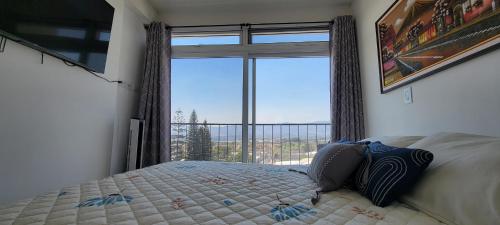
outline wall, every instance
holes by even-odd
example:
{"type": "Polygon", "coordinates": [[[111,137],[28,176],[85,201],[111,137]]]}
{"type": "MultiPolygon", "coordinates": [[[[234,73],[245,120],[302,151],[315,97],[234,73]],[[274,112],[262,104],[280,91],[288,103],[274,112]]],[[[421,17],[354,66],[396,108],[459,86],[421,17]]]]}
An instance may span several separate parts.
{"type": "Polygon", "coordinates": [[[368,136],[392,135],[426,135],[441,131],[452,131],[473,133],[496,136],[500,136],[500,50],[489,53],[408,85],[413,89],[414,104],[403,104],[402,87],[386,94],[380,94],[378,75],[378,67],[375,30],[375,22],[394,1],[390,0],[355,0],[352,5],[353,14],[356,18],[362,80],[366,126],[368,136]]]}
{"type": "MultiPolygon", "coordinates": [[[[318,21],[327,21],[332,19],[336,16],[351,14],[351,7],[347,4],[337,4],[333,1],[327,5],[315,6],[311,3],[308,7],[306,6],[282,5],[278,7],[274,6],[264,6],[255,9],[255,5],[248,1],[248,7],[235,7],[227,9],[221,6],[208,8],[206,7],[187,7],[184,9],[180,8],[175,11],[169,11],[159,14],[159,19],[170,25],[175,25],[228,24],[251,23],[266,23],[289,22],[318,21]]],[[[273,4],[271,1],[267,4],[273,4]]]]}
{"type": "Polygon", "coordinates": [[[143,22],[148,19],[141,15],[126,1],[116,1],[111,4],[116,7],[106,70],[104,76],[110,79],[119,79],[125,81],[123,85],[111,84],[95,77],[78,67],[68,67],[58,59],[48,56],[44,56],[44,64],[40,64],[40,52],[8,40],[5,52],[0,54],[0,204],[27,197],[94,179],[98,179],[123,170],[124,156],[126,147],[127,121],[134,112],[140,78],[145,37],[143,22]]]}
{"type": "Polygon", "coordinates": [[[117,9],[119,9],[120,14],[115,14],[117,28],[112,35],[110,50],[116,56],[112,62],[107,63],[107,67],[114,69],[109,72],[110,76],[119,77],[125,83],[124,88],[117,89],[115,127],[109,172],[113,174],[119,173],[125,171],[126,165],[126,156],[128,145],[128,136],[129,132],[130,118],[137,116],[138,103],[140,92],[141,76],[143,68],[144,54],[146,39],[146,33],[144,28],[144,24],[150,23],[157,14],[144,0],[132,0],[128,1],[118,0],[111,0],[110,3],[117,9]]]}
{"type": "Polygon", "coordinates": [[[67,66],[59,60],[48,56],[44,56],[44,65],[40,64],[40,53],[27,47],[8,41],[4,53],[0,54],[0,173],[1,180],[0,189],[0,202],[23,198],[64,186],[106,176],[108,172],[108,161],[112,140],[116,89],[114,84],[110,84],[94,77],[82,69],[67,66]]]}

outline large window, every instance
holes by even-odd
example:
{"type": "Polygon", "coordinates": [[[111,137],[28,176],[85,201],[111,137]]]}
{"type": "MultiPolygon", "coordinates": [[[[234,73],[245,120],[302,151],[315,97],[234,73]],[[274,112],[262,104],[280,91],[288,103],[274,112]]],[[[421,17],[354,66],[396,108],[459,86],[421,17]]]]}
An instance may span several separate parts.
{"type": "Polygon", "coordinates": [[[252,32],[246,27],[239,32],[223,33],[190,33],[174,34],[172,40],[173,55],[171,76],[172,82],[172,136],[171,136],[173,160],[212,160],[265,163],[272,164],[308,164],[315,153],[317,144],[328,142],[330,129],[329,118],[329,78],[328,33],[327,29],[295,32],[285,31],[252,32]]]}
{"type": "Polygon", "coordinates": [[[260,59],[256,59],[256,84],[257,88],[256,93],[256,104],[257,122],[262,123],[283,123],[290,122],[301,123],[328,122],[329,117],[329,58],[321,57],[312,57],[310,58],[282,58],[260,59]]]}
{"type": "Polygon", "coordinates": [[[172,66],[171,80],[172,84],[172,110],[176,111],[179,110],[188,115],[193,111],[198,114],[198,120],[202,121],[206,120],[212,123],[220,123],[224,122],[231,123],[241,123],[242,100],[241,96],[242,90],[242,76],[243,60],[240,58],[202,58],[200,59],[172,59],[172,66]]]}
{"type": "Polygon", "coordinates": [[[284,58],[256,59],[256,107],[255,111],[256,125],[256,161],[260,163],[287,164],[307,164],[311,161],[317,144],[328,140],[330,115],[329,114],[329,58],[323,57],[310,57],[308,58],[284,58]]]}
{"type": "Polygon", "coordinates": [[[173,59],[172,64],[171,83],[172,81],[171,100],[173,137],[172,142],[172,159],[177,160],[183,159],[200,160],[214,160],[241,161],[241,150],[242,92],[243,60],[239,58],[200,58],[196,59],[173,59]]]}

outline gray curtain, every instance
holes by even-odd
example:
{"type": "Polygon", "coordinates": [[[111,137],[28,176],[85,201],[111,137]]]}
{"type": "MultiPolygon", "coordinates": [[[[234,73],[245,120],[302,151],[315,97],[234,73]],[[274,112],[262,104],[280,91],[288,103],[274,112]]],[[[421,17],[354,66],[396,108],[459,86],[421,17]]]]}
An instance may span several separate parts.
{"type": "Polygon", "coordinates": [[[143,166],[149,166],[168,161],[171,159],[170,144],[170,80],[171,65],[170,61],[171,55],[171,32],[165,28],[164,23],[154,22],[149,25],[147,29],[147,35],[145,59],[139,108],[139,119],[144,120],[144,148],[143,150],[144,156],[142,160],[143,166]]]}
{"type": "Polygon", "coordinates": [[[364,128],[364,124],[363,107],[357,43],[354,19],[350,16],[342,16],[335,18],[330,30],[330,47],[331,73],[330,77],[331,117],[332,126],[331,135],[331,141],[337,141],[342,139],[353,140],[351,141],[363,139],[365,135],[364,128]]]}

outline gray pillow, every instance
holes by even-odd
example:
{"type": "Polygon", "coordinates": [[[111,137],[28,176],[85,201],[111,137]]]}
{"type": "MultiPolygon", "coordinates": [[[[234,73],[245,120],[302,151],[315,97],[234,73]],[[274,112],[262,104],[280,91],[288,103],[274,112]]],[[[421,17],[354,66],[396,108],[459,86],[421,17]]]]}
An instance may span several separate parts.
{"type": "Polygon", "coordinates": [[[318,144],[317,147],[317,151],[318,151],[327,145],[331,143],[326,143],[324,144],[318,144]]]}
{"type": "Polygon", "coordinates": [[[344,182],[357,168],[359,164],[364,158],[363,152],[367,145],[331,143],[325,146],[319,150],[314,157],[308,169],[307,173],[310,178],[318,184],[321,192],[332,191],[341,188],[344,182]]]}

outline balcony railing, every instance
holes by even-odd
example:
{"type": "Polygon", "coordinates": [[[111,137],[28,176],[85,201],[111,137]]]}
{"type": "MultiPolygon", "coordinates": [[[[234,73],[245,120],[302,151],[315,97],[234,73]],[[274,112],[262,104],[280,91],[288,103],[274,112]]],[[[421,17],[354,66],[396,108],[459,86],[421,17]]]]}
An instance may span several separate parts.
{"type": "MultiPolygon", "coordinates": [[[[331,125],[328,123],[286,123],[284,124],[255,124],[255,140],[252,140],[253,126],[249,123],[248,142],[248,158],[250,162],[253,158],[252,151],[255,147],[255,163],[266,164],[289,165],[308,165],[316,153],[317,149],[317,145],[327,143],[330,137],[330,129],[331,125]]],[[[172,160],[206,160],[217,161],[242,162],[242,124],[216,123],[172,123],[171,144],[172,160]]]]}

